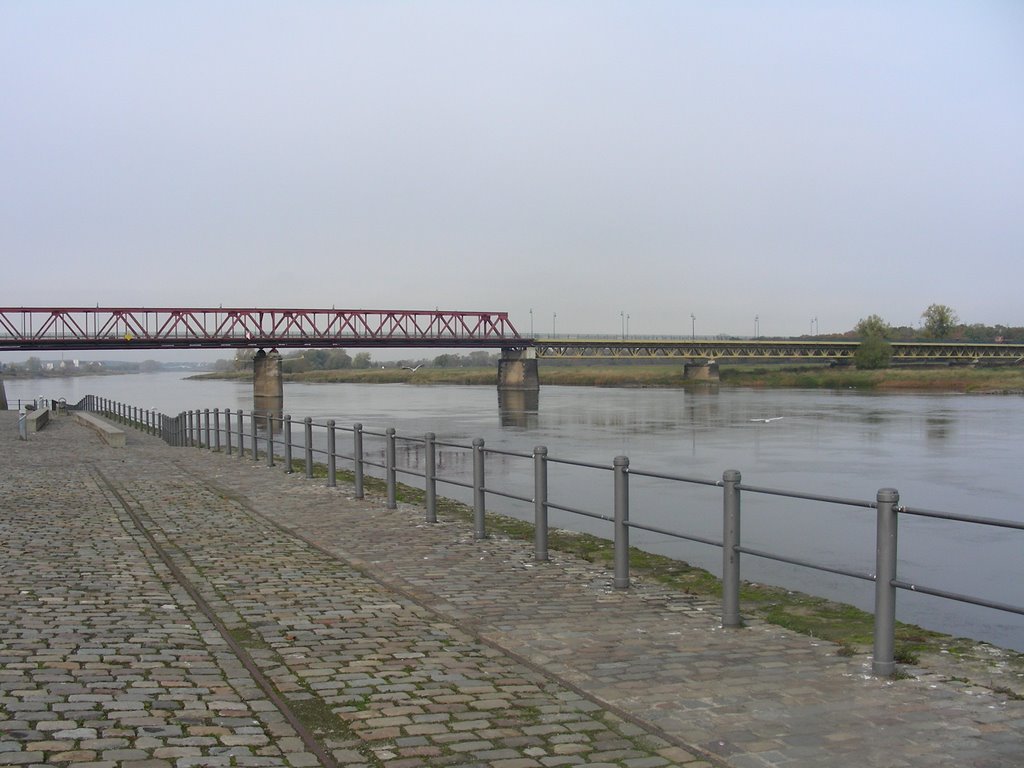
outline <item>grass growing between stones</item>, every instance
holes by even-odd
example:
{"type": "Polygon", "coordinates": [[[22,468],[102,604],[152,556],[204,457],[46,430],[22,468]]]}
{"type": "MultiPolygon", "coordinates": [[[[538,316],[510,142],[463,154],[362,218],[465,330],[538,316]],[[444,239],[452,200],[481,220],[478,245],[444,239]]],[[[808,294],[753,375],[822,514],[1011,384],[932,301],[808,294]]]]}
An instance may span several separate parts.
{"type": "Polygon", "coordinates": [[[293,696],[288,697],[289,706],[305,727],[318,738],[333,739],[351,739],[354,735],[346,725],[333,710],[332,706],[317,696],[303,697],[293,696]]]}

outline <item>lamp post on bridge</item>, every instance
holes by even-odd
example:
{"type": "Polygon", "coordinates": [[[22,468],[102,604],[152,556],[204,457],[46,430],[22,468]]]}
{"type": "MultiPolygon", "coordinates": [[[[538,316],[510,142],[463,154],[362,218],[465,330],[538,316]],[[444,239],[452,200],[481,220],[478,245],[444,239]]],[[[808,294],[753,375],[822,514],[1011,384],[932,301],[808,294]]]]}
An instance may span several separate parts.
{"type": "Polygon", "coordinates": [[[759,336],[759,315],[755,315],[754,322],[754,337],[756,340],[759,336]]]}
{"type": "Polygon", "coordinates": [[[557,313],[555,312],[553,313],[552,328],[552,336],[554,337],[556,334],[556,325],[557,313]]]}
{"type": "Polygon", "coordinates": [[[626,332],[625,331],[625,315],[624,311],[620,311],[620,317],[621,335],[622,339],[625,339],[626,332]]]}
{"type": "Polygon", "coordinates": [[[534,335],[534,324],[533,309],[531,308],[529,309],[530,323],[530,333],[531,339],[534,335]]]}
{"type": "Polygon", "coordinates": [[[695,341],[695,315],[691,312],[691,339],[695,341]]]}

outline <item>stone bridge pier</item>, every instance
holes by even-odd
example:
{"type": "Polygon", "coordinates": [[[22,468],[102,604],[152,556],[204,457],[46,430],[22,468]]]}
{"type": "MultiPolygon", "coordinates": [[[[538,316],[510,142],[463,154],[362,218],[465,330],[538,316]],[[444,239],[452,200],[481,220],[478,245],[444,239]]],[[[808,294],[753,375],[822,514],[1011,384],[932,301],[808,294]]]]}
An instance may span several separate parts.
{"type": "Polygon", "coordinates": [[[254,355],[253,368],[253,385],[254,389],[253,408],[256,413],[265,415],[269,411],[276,417],[281,417],[283,413],[283,392],[282,359],[280,353],[274,348],[268,353],[261,349],[254,355]]]}
{"type": "Polygon", "coordinates": [[[538,364],[535,347],[525,348],[503,348],[499,361],[498,374],[498,391],[518,391],[535,392],[539,391],[538,364]]]}
{"type": "Polygon", "coordinates": [[[695,360],[684,364],[684,380],[691,381],[699,381],[716,382],[720,381],[719,367],[717,361],[711,360],[695,360]]]}

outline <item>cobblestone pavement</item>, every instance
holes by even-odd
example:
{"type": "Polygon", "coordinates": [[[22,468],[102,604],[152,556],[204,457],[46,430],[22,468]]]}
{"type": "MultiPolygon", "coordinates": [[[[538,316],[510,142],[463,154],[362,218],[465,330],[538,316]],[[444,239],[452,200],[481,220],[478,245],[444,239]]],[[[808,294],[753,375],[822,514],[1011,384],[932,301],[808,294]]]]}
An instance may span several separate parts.
{"type": "Polygon", "coordinates": [[[234,765],[496,766],[500,768],[571,765],[648,766],[1024,766],[1024,702],[920,669],[892,682],[869,676],[870,659],[839,657],[834,646],[757,623],[739,631],[717,628],[717,606],[642,583],[624,592],[611,589],[610,572],[554,552],[551,563],[533,563],[531,544],[497,537],[475,542],[470,527],[459,522],[423,523],[422,509],[351,498],[351,492],[247,460],[195,449],[170,448],[153,438],[130,431],[126,449],[108,449],[92,432],[61,417],[25,443],[17,440],[13,414],[0,411],[0,765],[151,766],[234,765]]]}

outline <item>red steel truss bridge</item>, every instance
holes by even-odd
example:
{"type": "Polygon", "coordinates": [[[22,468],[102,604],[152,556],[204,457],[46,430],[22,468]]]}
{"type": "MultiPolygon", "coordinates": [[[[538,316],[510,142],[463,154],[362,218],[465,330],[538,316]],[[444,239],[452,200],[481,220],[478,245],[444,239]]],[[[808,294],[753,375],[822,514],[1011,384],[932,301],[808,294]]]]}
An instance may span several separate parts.
{"type": "Polygon", "coordinates": [[[20,308],[0,308],[0,350],[243,348],[418,347],[524,348],[530,345],[529,339],[522,339],[504,312],[315,309],[201,308],[20,308]]]}

